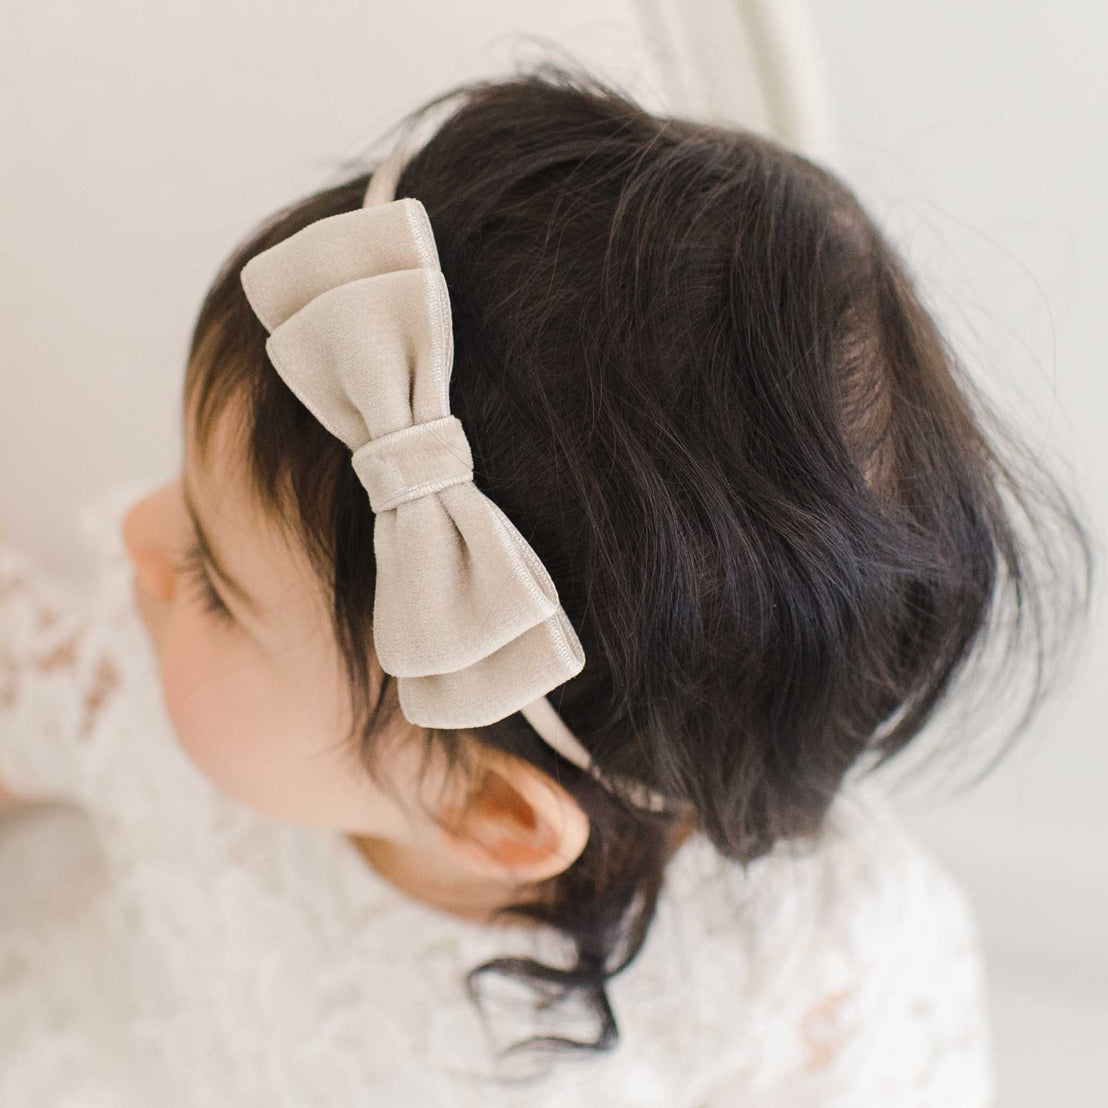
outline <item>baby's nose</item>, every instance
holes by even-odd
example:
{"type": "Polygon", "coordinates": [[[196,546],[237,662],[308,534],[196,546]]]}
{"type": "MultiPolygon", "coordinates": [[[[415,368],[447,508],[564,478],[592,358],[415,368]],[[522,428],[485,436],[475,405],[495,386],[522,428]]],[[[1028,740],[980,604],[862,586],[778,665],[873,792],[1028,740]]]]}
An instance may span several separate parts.
{"type": "Polygon", "coordinates": [[[124,517],[121,528],[123,539],[129,555],[135,567],[136,585],[148,595],[167,602],[172,596],[174,576],[172,561],[165,552],[165,540],[158,528],[155,506],[151,502],[152,498],[147,497],[132,506],[124,517]]]}

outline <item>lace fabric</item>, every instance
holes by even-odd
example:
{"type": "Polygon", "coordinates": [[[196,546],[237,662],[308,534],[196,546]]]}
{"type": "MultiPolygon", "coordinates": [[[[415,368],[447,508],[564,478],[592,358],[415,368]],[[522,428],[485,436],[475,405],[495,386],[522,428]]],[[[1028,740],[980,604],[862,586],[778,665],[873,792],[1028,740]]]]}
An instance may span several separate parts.
{"type": "Polygon", "coordinates": [[[982,958],[969,901],[933,857],[906,834],[873,782],[854,781],[835,803],[823,838],[811,848],[786,843],[742,872],[697,836],[672,861],[654,922],[640,956],[607,990],[622,1034],[616,1051],[586,1058],[496,1065],[495,1050],[537,1033],[590,1034],[590,1022],[539,1023],[527,986],[487,979],[485,1020],[465,992],[465,973],[487,959],[515,952],[563,966],[571,954],[566,940],[550,930],[479,926],[409,898],[375,873],[343,834],[271,819],[218,792],[177,745],[160,697],[158,665],[134,607],[119,520],[144,487],[132,481],[103,494],[81,517],[97,559],[97,588],[90,594],[48,577],[17,551],[0,547],[0,779],[17,795],[71,804],[70,830],[50,836],[0,823],[0,1100],[6,1106],[171,1106],[494,1105],[690,1108],[908,1105],[981,1106],[992,1103],[992,1074],[982,958]],[[76,842],[87,852],[80,891],[38,880],[76,842]]]}

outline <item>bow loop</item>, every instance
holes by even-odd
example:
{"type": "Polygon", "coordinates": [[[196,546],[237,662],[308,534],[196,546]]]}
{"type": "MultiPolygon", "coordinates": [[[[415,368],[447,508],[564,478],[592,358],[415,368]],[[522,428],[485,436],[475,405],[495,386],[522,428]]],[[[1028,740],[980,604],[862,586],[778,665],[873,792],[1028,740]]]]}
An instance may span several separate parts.
{"type": "Polygon", "coordinates": [[[270,332],[323,292],[359,278],[418,268],[439,271],[437,248],[425,207],[415,198],[406,198],[320,219],[252,258],[242,269],[240,279],[254,313],[270,332]]]}
{"type": "Polygon", "coordinates": [[[411,269],[355,279],[323,292],[278,326],[267,340],[266,349],[277,371],[310,412],[354,452],[369,440],[449,415],[449,380],[453,353],[448,294],[442,274],[435,270],[411,269]]]}
{"type": "MultiPolygon", "coordinates": [[[[455,673],[477,664],[528,631],[551,619],[559,608],[555,587],[538,558],[508,519],[470,481],[402,504],[376,517],[374,539],[377,568],[377,587],[374,606],[374,639],[381,667],[400,678],[422,678],[455,673]]],[[[565,656],[580,653],[567,646],[565,656]]]]}

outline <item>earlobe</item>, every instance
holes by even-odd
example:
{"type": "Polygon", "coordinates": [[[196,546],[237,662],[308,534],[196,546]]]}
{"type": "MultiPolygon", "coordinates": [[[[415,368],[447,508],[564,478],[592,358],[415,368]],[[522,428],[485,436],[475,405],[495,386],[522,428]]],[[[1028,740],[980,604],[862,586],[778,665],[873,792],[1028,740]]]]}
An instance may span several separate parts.
{"type": "Polygon", "coordinates": [[[486,878],[495,877],[522,883],[539,882],[566,870],[577,858],[587,843],[589,828],[587,817],[572,796],[529,762],[504,754],[486,767],[479,786],[469,800],[465,810],[449,821],[453,828],[447,833],[449,845],[464,866],[486,878]]]}

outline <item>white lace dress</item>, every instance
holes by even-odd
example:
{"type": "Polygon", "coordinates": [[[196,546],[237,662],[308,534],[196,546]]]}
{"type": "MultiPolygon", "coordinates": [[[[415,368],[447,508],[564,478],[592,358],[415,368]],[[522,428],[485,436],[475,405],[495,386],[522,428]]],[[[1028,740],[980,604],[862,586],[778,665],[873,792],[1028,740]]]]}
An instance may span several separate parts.
{"type": "Polygon", "coordinates": [[[18,552],[0,547],[0,781],[26,798],[71,800],[88,858],[65,888],[43,887],[33,851],[16,864],[9,816],[0,830],[0,1104],[7,1108],[211,1108],[344,1106],[650,1108],[901,1108],[978,1108],[992,1103],[992,1072],[981,953],[967,898],[930,856],[905,834],[871,781],[844,790],[817,850],[779,848],[743,873],[699,838],[689,840],[671,864],[656,918],[639,958],[608,987],[621,1038],[615,1051],[585,1059],[496,1066],[496,1051],[531,1034],[556,1031],[584,1037],[591,1023],[538,1022],[527,987],[487,979],[485,1022],[464,990],[465,972],[498,954],[531,952],[551,964],[567,964],[568,946],[552,931],[469,923],[406,896],[374,872],[343,834],[276,821],[218,792],[177,745],[160,697],[156,661],[132,602],[130,569],[118,530],[123,511],[144,489],[132,481],[101,496],[81,517],[102,570],[91,596],[42,573],[18,552]]]}

